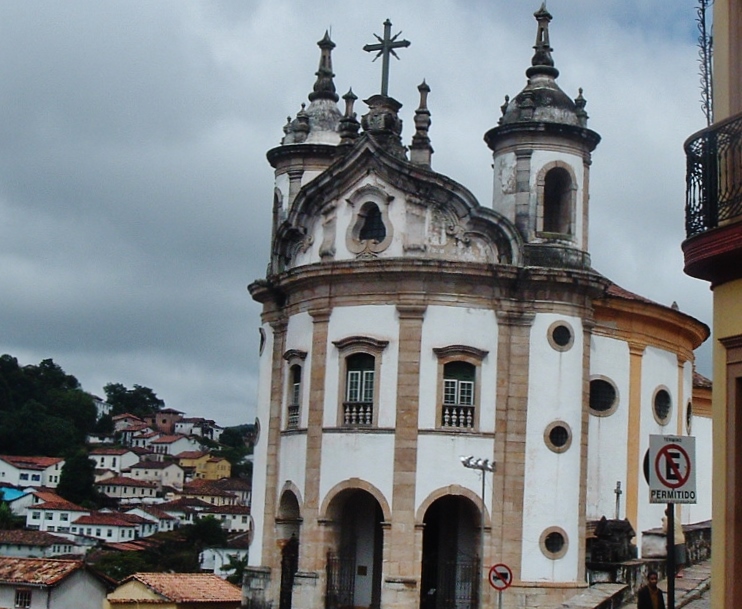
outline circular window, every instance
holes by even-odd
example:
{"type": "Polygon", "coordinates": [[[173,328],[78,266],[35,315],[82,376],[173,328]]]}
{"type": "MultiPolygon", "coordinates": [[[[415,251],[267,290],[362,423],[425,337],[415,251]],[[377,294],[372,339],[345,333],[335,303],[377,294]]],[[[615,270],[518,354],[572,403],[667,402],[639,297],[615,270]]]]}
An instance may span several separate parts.
{"type": "Polygon", "coordinates": [[[686,426],[687,434],[691,436],[692,428],[693,413],[692,410],[692,402],[688,401],[686,408],[686,426]]]}
{"type": "Polygon", "coordinates": [[[549,342],[554,349],[558,351],[567,351],[572,347],[574,339],[574,334],[572,329],[566,322],[560,321],[554,323],[549,327],[548,334],[548,338],[549,342]]]}
{"type": "Polygon", "coordinates": [[[603,378],[596,378],[590,381],[589,406],[592,413],[598,416],[607,416],[613,413],[616,409],[618,403],[616,386],[613,383],[603,378]]]}
{"type": "Polygon", "coordinates": [[[669,393],[665,388],[660,388],[655,393],[653,404],[653,410],[655,418],[660,425],[665,425],[669,422],[670,412],[671,414],[672,401],[669,393]]]}
{"type": "Polygon", "coordinates": [[[570,447],[572,439],[572,434],[569,426],[564,421],[555,421],[548,426],[544,433],[544,439],[548,448],[554,452],[559,453],[563,453],[570,447]]]}
{"type": "Polygon", "coordinates": [[[566,553],[568,548],[568,544],[566,532],[561,527],[549,527],[542,532],[539,543],[541,550],[546,557],[555,560],[563,557],[566,553]]]}

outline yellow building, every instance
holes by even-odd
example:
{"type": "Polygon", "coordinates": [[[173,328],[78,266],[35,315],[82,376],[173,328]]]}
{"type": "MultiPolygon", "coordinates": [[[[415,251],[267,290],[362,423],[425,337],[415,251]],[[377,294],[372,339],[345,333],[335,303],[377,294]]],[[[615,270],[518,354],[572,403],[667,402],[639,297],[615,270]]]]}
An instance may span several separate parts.
{"type": "Polygon", "coordinates": [[[231,476],[231,465],[228,460],[218,457],[214,457],[209,452],[195,451],[190,451],[177,454],[178,464],[187,471],[191,470],[193,479],[216,480],[223,478],[227,478],[231,476]]]}
{"type": "Polygon", "coordinates": [[[688,164],[686,203],[686,224],[687,238],[683,245],[686,274],[711,282],[713,294],[713,349],[714,368],[713,415],[714,420],[713,571],[712,606],[719,609],[739,606],[742,601],[742,580],[738,575],[742,569],[742,440],[742,419],[742,288],[742,0],[717,0],[713,5],[714,48],[713,53],[713,125],[689,137],[685,145],[688,164]]]}

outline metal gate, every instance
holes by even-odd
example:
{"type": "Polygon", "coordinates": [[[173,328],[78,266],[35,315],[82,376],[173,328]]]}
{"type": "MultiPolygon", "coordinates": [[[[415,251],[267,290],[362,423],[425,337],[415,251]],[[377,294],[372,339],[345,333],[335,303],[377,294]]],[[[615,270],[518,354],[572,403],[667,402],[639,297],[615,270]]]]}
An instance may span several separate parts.
{"type": "Polygon", "coordinates": [[[457,561],[453,560],[445,561],[424,561],[422,566],[425,579],[429,582],[435,582],[435,586],[427,590],[422,590],[421,605],[422,609],[477,609],[478,605],[480,578],[480,563],[478,559],[468,561],[457,561]],[[425,574],[430,574],[426,578],[425,574]]]}
{"type": "Polygon", "coordinates": [[[298,569],[299,542],[293,535],[282,549],[281,568],[281,579],[279,601],[279,609],[291,609],[294,577],[298,569]]]}
{"type": "Polygon", "coordinates": [[[325,609],[341,609],[353,607],[354,601],[355,573],[355,554],[341,556],[328,551],[326,568],[327,574],[327,585],[325,603],[325,609]]]}

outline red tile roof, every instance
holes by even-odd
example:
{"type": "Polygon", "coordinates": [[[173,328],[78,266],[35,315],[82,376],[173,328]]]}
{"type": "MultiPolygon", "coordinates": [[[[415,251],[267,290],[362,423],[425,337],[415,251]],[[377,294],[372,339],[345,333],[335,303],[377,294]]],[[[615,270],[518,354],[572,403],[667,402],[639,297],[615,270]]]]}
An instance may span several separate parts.
{"type": "Polygon", "coordinates": [[[198,459],[208,454],[206,451],[185,451],[175,455],[175,458],[180,459],[198,459]]]}
{"type": "Polygon", "coordinates": [[[181,439],[186,438],[186,436],[179,434],[173,435],[164,435],[155,440],[152,441],[151,444],[168,444],[173,443],[181,439]]]}
{"type": "MultiPolygon", "coordinates": [[[[234,602],[237,608],[242,601],[242,589],[213,574],[175,573],[137,573],[124,580],[123,585],[132,580],[138,581],[161,596],[167,601],[178,603],[229,603],[234,602]]],[[[109,598],[108,601],[112,604],[128,602],[124,599],[109,598]]]]}
{"type": "Polygon", "coordinates": [[[250,509],[248,506],[240,505],[225,505],[223,506],[215,506],[205,511],[205,513],[226,514],[242,515],[246,515],[250,514],[250,509]]]}
{"type": "Polygon", "coordinates": [[[713,384],[711,379],[708,378],[695,371],[693,373],[693,386],[697,388],[711,389],[713,384]]]}
{"type": "Polygon", "coordinates": [[[83,567],[83,560],[72,560],[41,558],[30,558],[0,557],[0,582],[17,584],[53,586],[65,578],[83,567]]]}
{"type": "Polygon", "coordinates": [[[0,530],[0,544],[8,544],[28,546],[37,546],[48,547],[57,544],[63,544],[68,545],[73,543],[67,539],[42,531],[35,531],[18,529],[12,530],[0,530]]]}
{"type": "Polygon", "coordinates": [[[131,527],[144,523],[151,524],[147,520],[132,514],[127,514],[103,512],[94,512],[90,514],[82,516],[75,520],[73,524],[80,525],[91,525],[131,527]]]}
{"type": "Polygon", "coordinates": [[[100,447],[94,449],[90,451],[89,455],[96,455],[100,456],[105,455],[122,455],[132,451],[127,448],[100,447]]]}
{"type": "Polygon", "coordinates": [[[98,486],[105,485],[143,487],[151,488],[156,487],[156,483],[149,481],[139,480],[122,476],[119,476],[110,478],[94,483],[98,486]]]}
{"type": "Polygon", "coordinates": [[[31,509],[46,510],[52,510],[73,511],[87,513],[89,512],[89,510],[73,503],[62,499],[63,500],[49,501],[31,506],[31,509]]]}
{"type": "Polygon", "coordinates": [[[64,461],[62,458],[55,457],[33,456],[16,456],[0,455],[0,459],[18,468],[36,470],[43,470],[51,466],[64,461]]]}
{"type": "Polygon", "coordinates": [[[128,418],[140,421],[143,420],[135,415],[128,413],[125,413],[111,417],[114,422],[120,420],[122,420],[128,418]]]}

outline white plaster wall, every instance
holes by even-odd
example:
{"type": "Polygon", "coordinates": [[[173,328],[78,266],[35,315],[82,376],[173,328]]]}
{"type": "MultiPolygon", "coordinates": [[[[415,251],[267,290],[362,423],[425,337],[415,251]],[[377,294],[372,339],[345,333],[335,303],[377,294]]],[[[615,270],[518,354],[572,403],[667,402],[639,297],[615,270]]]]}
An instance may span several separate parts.
{"type": "Polygon", "coordinates": [[[333,342],[352,336],[365,336],[390,341],[381,354],[379,366],[379,395],[374,397],[377,410],[377,427],[394,427],[396,418],[396,402],[398,355],[398,340],[399,324],[396,307],[388,305],[367,305],[369,306],[337,307],[333,310],[328,329],[327,362],[325,384],[325,405],[323,423],[324,427],[337,427],[345,383],[343,367],[339,359],[339,353],[333,342]]]}
{"type": "Polygon", "coordinates": [[[696,485],[697,503],[682,506],[682,524],[696,523],[711,519],[712,515],[712,451],[713,447],[712,432],[712,419],[695,415],[692,422],[692,434],[696,439],[696,485]]]}
{"type": "Polygon", "coordinates": [[[301,497],[296,498],[300,501],[306,494],[305,484],[307,440],[305,434],[290,434],[292,435],[282,436],[279,454],[279,480],[277,492],[276,505],[280,502],[280,497],[285,481],[293,482],[302,493],[301,497]]]}
{"type": "Polygon", "coordinates": [[[493,187],[493,201],[492,206],[494,210],[500,212],[513,222],[515,222],[516,188],[517,190],[516,161],[516,156],[514,152],[493,155],[494,186],[493,187]]]}
{"type": "Polygon", "coordinates": [[[349,432],[347,433],[325,433],[323,436],[320,487],[320,504],[324,503],[327,494],[336,485],[351,478],[358,478],[371,484],[382,492],[390,508],[392,504],[394,450],[394,433],[377,433],[349,432]]]}
{"type": "Polygon", "coordinates": [[[494,432],[495,420],[495,402],[497,379],[497,349],[498,327],[495,312],[491,310],[460,307],[431,306],[426,309],[421,342],[419,428],[424,429],[438,428],[436,417],[438,394],[438,358],[433,351],[434,348],[460,344],[480,349],[489,352],[482,362],[479,378],[480,382],[479,431],[494,432]]]}
{"type": "MultiPolygon", "coordinates": [[[[426,434],[418,436],[418,445],[415,507],[416,512],[432,493],[451,484],[457,484],[471,490],[476,497],[481,496],[481,479],[479,471],[464,468],[459,458],[471,455],[480,458],[491,458],[494,453],[494,442],[493,438],[471,437],[465,434],[446,434],[434,435],[426,434]]],[[[485,504],[489,515],[491,516],[492,474],[487,473],[486,481],[485,504]]]]}
{"type": "Polygon", "coordinates": [[[289,179],[288,173],[283,173],[275,177],[274,187],[280,191],[282,196],[282,211],[285,217],[288,212],[289,184],[290,180],[289,179]]]}
{"type": "MultiPolygon", "coordinates": [[[[642,467],[644,456],[649,447],[649,435],[677,435],[678,425],[678,411],[684,412],[684,403],[678,403],[678,378],[679,370],[677,357],[675,354],[652,347],[647,347],[642,358],[641,412],[640,433],[640,467],[642,467]],[[662,427],[653,416],[653,399],[655,391],[660,385],[669,392],[672,402],[671,412],[668,423],[662,427]]],[[[661,526],[666,504],[649,504],[649,487],[642,474],[639,476],[638,519],[636,529],[639,536],[645,530],[661,526]]]]}
{"type": "Polygon", "coordinates": [[[525,475],[523,513],[523,547],[521,571],[523,580],[538,581],[573,581],[577,578],[579,549],[578,515],[582,507],[579,503],[582,390],[582,333],[581,320],[553,314],[537,314],[531,329],[525,475]],[[567,534],[568,552],[560,559],[552,561],[540,551],[539,539],[544,529],[552,526],[560,526],[567,534]],[[546,427],[558,419],[570,425],[572,436],[571,446],[566,452],[559,454],[552,452],[546,445],[543,438],[546,427]],[[574,342],[568,351],[557,351],[550,346],[547,337],[549,326],[556,321],[566,321],[572,327],[574,342]]]}
{"type": "Polygon", "coordinates": [[[582,239],[583,231],[583,194],[584,172],[582,156],[560,152],[535,150],[531,156],[530,196],[533,198],[537,196],[537,179],[541,169],[547,164],[559,160],[569,165],[573,170],[576,182],[574,220],[574,228],[573,237],[578,248],[586,249],[582,239]]]}
{"type": "MultiPolygon", "coordinates": [[[[308,409],[310,390],[310,377],[312,353],[313,319],[308,313],[304,312],[292,316],[287,327],[286,344],[286,350],[295,349],[307,352],[307,357],[302,363],[300,410],[300,417],[299,426],[306,428],[308,420],[308,409]]],[[[284,396],[282,404],[282,429],[286,428],[287,418],[288,376],[289,366],[284,366],[284,376],[283,380],[284,396]]]]}
{"type": "Polygon", "coordinates": [[[271,365],[273,346],[273,333],[269,324],[262,324],[266,336],[264,348],[259,360],[259,379],[257,399],[257,417],[260,423],[260,436],[254,449],[253,488],[252,504],[254,508],[252,513],[254,518],[256,534],[250,552],[249,564],[255,566],[262,564],[263,539],[262,537],[264,517],[263,510],[265,503],[265,495],[267,452],[270,401],[271,365]]]}
{"type": "MultiPolygon", "coordinates": [[[[625,518],[625,512],[627,481],[627,435],[629,413],[630,359],[628,344],[623,341],[600,336],[591,336],[591,378],[602,377],[609,379],[616,386],[618,404],[614,412],[607,416],[589,415],[588,448],[588,469],[586,519],[615,518],[616,481],[621,481],[622,492],[619,518],[625,518]]],[[[635,475],[643,475],[639,471],[635,475]]]]}

